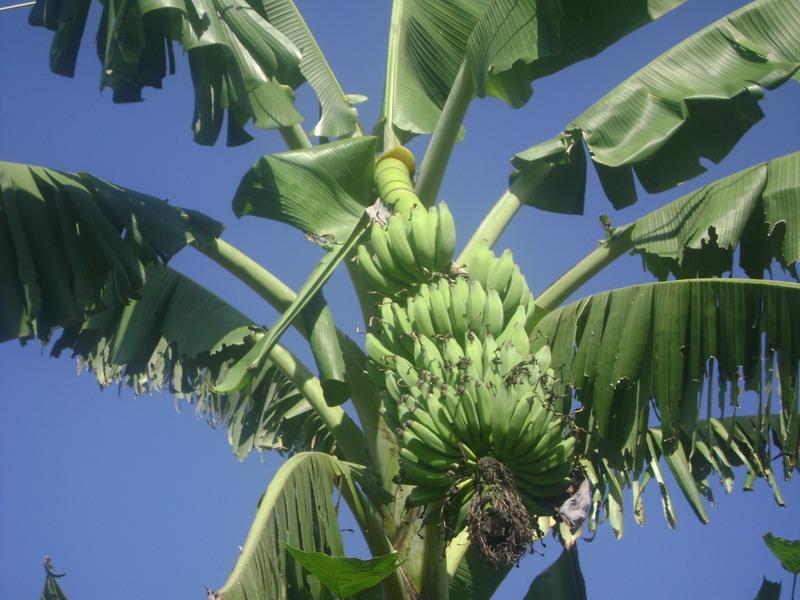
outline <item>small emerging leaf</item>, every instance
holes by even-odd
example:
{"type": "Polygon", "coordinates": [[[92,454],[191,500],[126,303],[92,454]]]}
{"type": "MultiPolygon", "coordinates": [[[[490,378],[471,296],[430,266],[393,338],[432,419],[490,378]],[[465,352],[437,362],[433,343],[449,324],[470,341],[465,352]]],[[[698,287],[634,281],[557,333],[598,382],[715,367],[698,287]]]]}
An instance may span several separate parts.
{"type": "Polygon", "coordinates": [[[796,575],[800,572],[800,540],[790,540],[774,536],[771,532],[767,532],[763,538],[765,543],[770,550],[780,561],[785,570],[796,575]]]}
{"type": "Polygon", "coordinates": [[[319,552],[306,552],[287,543],[285,548],[309,573],[315,577],[326,587],[340,598],[348,598],[354,596],[360,592],[376,585],[395,571],[398,566],[397,555],[393,553],[366,560],[356,558],[332,556],[319,552]]]}

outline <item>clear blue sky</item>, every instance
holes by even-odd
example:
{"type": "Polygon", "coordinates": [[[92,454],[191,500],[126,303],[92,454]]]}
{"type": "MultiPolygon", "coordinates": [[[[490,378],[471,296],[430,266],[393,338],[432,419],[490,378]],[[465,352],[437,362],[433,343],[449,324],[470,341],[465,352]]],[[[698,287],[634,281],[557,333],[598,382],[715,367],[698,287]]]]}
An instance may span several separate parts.
{"type": "MultiPolygon", "coordinates": [[[[51,554],[58,569],[69,572],[63,583],[72,600],[164,598],[204,598],[203,586],[219,587],[230,570],[260,495],[280,461],[273,455],[236,462],[223,434],[196,420],[189,406],[179,414],[166,394],[134,399],[128,391],[100,391],[91,376],[75,377],[75,363],[66,357],[54,361],[37,345],[0,344],[0,403],[0,597],[12,599],[37,598],[43,581],[42,556],[51,554]]],[[[192,97],[186,61],[179,60],[177,75],[166,79],[164,90],[146,90],[143,104],[112,105],[110,92],[98,93],[99,67],[93,48],[94,26],[89,25],[75,80],[53,76],[47,68],[51,32],[27,26],[27,9],[0,13],[0,159],[93,174],[210,214],[227,225],[225,237],[265,264],[288,283],[298,287],[318,257],[318,251],[292,228],[254,218],[234,219],[229,202],[242,174],[260,155],[284,149],[276,132],[256,131],[256,140],[240,148],[200,147],[191,142],[192,97]]],[[[628,516],[624,540],[617,542],[604,525],[594,541],[580,545],[584,572],[592,599],[753,598],[763,575],[780,580],[782,573],[759,539],[768,530],[785,537],[800,538],[800,480],[783,486],[789,508],[777,509],[762,481],[752,493],[715,491],[718,503],[709,525],[701,527],[676,489],[679,523],[676,532],[667,529],[656,494],[647,495],[647,525],[639,529],[628,516]]],[[[738,0],[695,0],[595,58],[538,83],[532,103],[516,112],[492,100],[474,102],[466,119],[467,137],[456,149],[441,195],[453,208],[463,243],[484,212],[504,190],[512,154],[549,137],[620,81],[684,37],[744,3],[738,0]]],[[[374,0],[299,3],[346,91],[370,96],[360,108],[363,122],[370,127],[377,117],[382,91],[389,2],[374,0]]],[[[594,247],[602,232],[596,217],[609,209],[591,172],[586,217],[551,216],[528,208],[511,226],[497,247],[511,247],[536,292],[594,247]]],[[[627,222],[668,200],[742,168],[798,149],[800,87],[792,81],[762,102],[767,118],[751,130],[733,153],[703,177],[611,216],[615,224],[627,222]]],[[[255,295],[190,249],[171,264],[212,289],[259,322],[270,323],[276,316],[255,295]]],[[[558,555],[557,543],[549,541],[542,556],[528,557],[504,584],[497,598],[521,599],[534,575],[558,555]]],[[[361,322],[342,273],[336,275],[327,294],[341,328],[352,333],[361,322]]],[[[636,258],[625,257],[582,291],[587,293],[648,279],[636,258]]],[[[311,128],[317,111],[307,88],[300,93],[300,104],[311,128]]],[[[352,554],[365,552],[354,534],[344,534],[352,554]]],[[[285,342],[307,358],[297,337],[289,334],[285,342]]],[[[420,155],[424,139],[411,146],[420,155]]]]}

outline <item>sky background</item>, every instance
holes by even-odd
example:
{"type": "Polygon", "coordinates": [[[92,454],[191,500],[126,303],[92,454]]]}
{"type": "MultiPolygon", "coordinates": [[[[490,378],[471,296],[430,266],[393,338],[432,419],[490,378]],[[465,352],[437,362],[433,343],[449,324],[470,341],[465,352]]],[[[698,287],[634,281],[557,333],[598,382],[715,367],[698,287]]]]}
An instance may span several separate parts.
{"type": "MultiPolygon", "coordinates": [[[[134,399],[128,391],[100,390],[92,376],[75,376],[75,363],[66,356],[53,361],[39,345],[0,344],[0,598],[37,598],[43,583],[42,556],[51,554],[71,600],[165,598],[205,598],[203,586],[221,587],[246,535],[257,500],[281,461],[277,455],[253,456],[241,463],[233,457],[222,430],[212,430],[185,405],[179,413],[168,394],[134,399]]],[[[209,214],[227,225],[224,236],[297,289],[321,253],[292,228],[252,217],[236,220],[229,202],[241,176],[261,155],[285,149],[277,132],[255,131],[256,140],[239,148],[197,146],[191,140],[192,90],[185,59],[160,90],[146,89],[143,104],[113,105],[109,91],[98,93],[99,65],[92,45],[99,11],[95,5],[74,79],[59,78],[47,71],[51,32],[27,26],[27,8],[0,13],[0,160],[38,164],[69,171],[80,170],[209,214]]],[[[759,539],[766,530],[787,538],[800,538],[800,482],[783,485],[787,508],[777,508],[765,483],[758,481],[754,492],[728,495],[718,486],[710,525],[701,526],[676,488],[679,527],[673,532],[666,525],[654,485],[646,497],[647,525],[640,529],[627,513],[625,537],[618,542],[604,525],[594,540],[579,547],[591,599],[754,598],[763,576],[790,582],[759,539]]],[[[730,0],[695,0],[627,38],[600,56],[538,82],[531,103],[517,112],[494,100],[474,101],[466,118],[467,137],[456,149],[440,195],[454,211],[462,245],[483,215],[505,189],[511,155],[551,136],[615,85],[680,40],[744,3],[730,0]]],[[[753,128],[727,158],[701,178],[615,213],[603,197],[591,168],[586,214],[582,219],[523,209],[496,247],[511,247],[535,293],[594,248],[602,234],[597,215],[609,211],[615,225],[625,223],[702,185],[745,167],[798,150],[800,87],[792,81],[762,101],[767,118],[753,128]]],[[[370,101],[359,106],[363,122],[369,129],[378,117],[382,92],[390,2],[382,0],[298,2],[346,92],[366,94],[370,101]]],[[[188,248],[170,264],[219,294],[258,322],[271,323],[277,316],[258,297],[199,254],[188,248]]],[[[541,556],[527,557],[503,584],[496,598],[521,599],[534,575],[558,556],[558,544],[549,540],[541,556]]],[[[325,291],[340,328],[353,334],[361,322],[345,273],[338,272],[325,291]]],[[[649,279],[636,257],[624,257],[581,290],[581,295],[649,279]]],[[[311,129],[317,108],[308,87],[301,89],[297,101],[311,129]]],[[[343,533],[350,553],[363,556],[364,546],[354,533],[343,533]]],[[[284,342],[307,361],[309,356],[298,336],[290,332],[284,342]]],[[[419,159],[427,139],[411,144],[419,159]]]]}

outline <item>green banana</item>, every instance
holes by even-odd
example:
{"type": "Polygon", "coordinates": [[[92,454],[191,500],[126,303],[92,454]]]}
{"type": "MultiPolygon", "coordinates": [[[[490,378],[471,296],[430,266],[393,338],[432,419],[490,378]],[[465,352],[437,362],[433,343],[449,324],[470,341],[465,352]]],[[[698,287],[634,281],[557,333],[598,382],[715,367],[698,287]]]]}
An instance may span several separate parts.
{"type": "Polygon", "coordinates": [[[485,302],[483,310],[483,317],[480,324],[480,332],[491,335],[496,338],[502,333],[504,326],[504,318],[502,302],[496,289],[491,288],[487,290],[485,302]]]}
{"type": "Polygon", "coordinates": [[[459,277],[455,281],[450,287],[449,317],[452,329],[452,334],[460,344],[464,344],[464,337],[469,328],[467,316],[468,312],[467,306],[470,292],[470,287],[465,278],[459,277]]]}
{"type": "Polygon", "coordinates": [[[400,453],[400,471],[405,482],[430,487],[446,488],[450,486],[450,478],[445,470],[435,469],[419,461],[415,455],[401,446],[400,453]]]}
{"type": "Polygon", "coordinates": [[[372,361],[385,368],[390,368],[394,366],[396,361],[396,354],[389,350],[376,336],[371,333],[368,333],[365,341],[365,345],[368,355],[372,361]]]}
{"type": "Polygon", "coordinates": [[[424,278],[424,274],[417,262],[408,238],[409,234],[408,218],[402,215],[395,215],[390,217],[387,226],[387,233],[390,249],[398,269],[402,271],[404,277],[418,282],[424,278]]]}
{"type": "Polygon", "coordinates": [[[486,278],[486,289],[495,289],[500,294],[504,295],[512,275],[515,264],[514,263],[512,254],[510,250],[505,250],[499,258],[495,260],[486,278]]]}
{"type": "Polygon", "coordinates": [[[370,229],[370,242],[381,271],[390,274],[398,280],[408,283],[407,279],[402,272],[396,262],[395,256],[391,251],[386,231],[383,225],[379,223],[373,223],[370,229]]]}
{"type": "Polygon", "coordinates": [[[443,290],[448,288],[440,282],[435,285],[430,286],[428,298],[430,305],[433,324],[438,335],[453,335],[453,330],[448,309],[449,299],[449,292],[446,298],[443,290]]]}
{"type": "Polygon", "coordinates": [[[470,279],[482,283],[486,282],[489,273],[493,265],[495,259],[491,250],[485,242],[476,246],[470,254],[466,257],[463,265],[469,274],[470,279]]]}
{"type": "Polygon", "coordinates": [[[419,207],[411,212],[411,237],[414,253],[417,260],[417,264],[429,273],[434,273],[436,269],[436,227],[435,218],[430,214],[428,210],[422,207],[419,207]]]}
{"type": "Polygon", "coordinates": [[[430,306],[426,298],[420,295],[409,298],[407,302],[407,311],[414,331],[423,335],[431,337],[436,336],[436,330],[433,325],[430,306]]]}
{"type": "Polygon", "coordinates": [[[405,284],[378,268],[365,245],[362,244],[358,246],[357,255],[358,263],[361,272],[370,290],[389,296],[395,295],[405,288],[405,284]]]}
{"type": "Polygon", "coordinates": [[[438,206],[435,247],[435,253],[434,270],[439,273],[448,273],[452,262],[452,258],[456,243],[456,229],[453,217],[446,203],[440,202],[438,206]]]}

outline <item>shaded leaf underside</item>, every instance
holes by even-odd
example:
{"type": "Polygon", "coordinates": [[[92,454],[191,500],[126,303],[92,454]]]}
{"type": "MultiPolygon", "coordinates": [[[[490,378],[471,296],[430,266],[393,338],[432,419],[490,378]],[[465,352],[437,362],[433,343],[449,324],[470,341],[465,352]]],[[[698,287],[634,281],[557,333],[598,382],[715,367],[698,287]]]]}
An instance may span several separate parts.
{"type": "Polygon", "coordinates": [[[540,0],[405,0],[399,6],[400,13],[396,25],[396,55],[390,54],[383,114],[392,123],[401,141],[433,130],[461,65],[465,60],[478,96],[492,95],[515,107],[525,104],[531,96],[531,81],[554,73],[574,63],[597,54],[628,33],[648,23],[681,4],[685,0],[616,0],[612,2],[540,0]]]}
{"type": "Polygon", "coordinates": [[[86,315],[103,307],[103,302],[124,302],[145,284],[147,264],[167,260],[188,243],[196,240],[201,245],[220,234],[222,225],[197,212],[174,207],[159,199],[122,188],[86,174],[71,174],[40,167],[0,162],[0,341],[37,337],[46,342],[55,327],[82,322],[86,315]]]}
{"type": "Polygon", "coordinates": [[[632,286],[590,296],[547,314],[536,326],[537,346],[548,342],[553,351],[553,365],[560,365],[563,381],[577,391],[577,399],[591,408],[595,424],[601,434],[608,434],[612,423],[627,407],[617,405],[616,394],[638,383],[645,400],[654,399],[667,437],[681,425],[693,426],[697,419],[699,402],[710,358],[716,358],[719,385],[724,389],[743,378],[745,389],[760,391],[765,374],[778,377],[788,413],[796,408],[798,366],[800,362],[800,323],[793,317],[800,313],[800,284],[715,279],[678,281],[632,286]]]}
{"type": "Polygon", "coordinates": [[[643,255],[645,267],[661,280],[671,274],[678,278],[706,277],[732,271],[734,250],[740,248],[739,264],[750,278],[762,278],[774,259],[797,280],[796,264],[800,259],[800,151],[741,171],[686,195],[636,220],[632,233],[634,251],[643,255]]]}
{"type": "Polygon", "coordinates": [[[784,569],[788,572],[796,575],[800,573],[800,540],[791,540],[782,538],[774,535],[768,531],[763,537],[765,543],[775,557],[779,559],[784,569]]]}
{"type": "MultiPolygon", "coordinates": [[[[722,160],[749,128],[764,116],[758,104],[765,90],[773,90],[797,75],[800,64],[800,8],[796,3],[783,0],[756,0],[697,33],[660,56],[620,85],[566,126],[561,138],[564,164],[560,166],[575,181],[585,181],[585,160],[568,162],[567,151],[586,144],[606,194],[617,209],[637,201],[633,172],[649,193],[663,191],[706,171],[699,159],[706,158],[716,163],[722,160]]],[[[526,203],[551,211],[575,214],[583,213],[585,185],[573,186],[568,195],[537,189],[525,199],[526,203]]],[[[542,160],[542,151],[535,146],[516,155],[512,162],[522,177],[542,160]]]]}
{"type": "MultiPolygon", "coordinates": [[[[213,144],[219,135],[225,113],[228,117],[227,143],[234,146],[252,139],[243,128],[250,119],[258,127],[270,128],[294,125],[303,120],[295,109],[292,89],[303,80],[299,70],[300,54],[292,42],[265,19],[262,7],[242,0],[110,0],[103,3],[103,11],[97,36],[97,47],[102,67],[101,86],[112,88],[114,102],[140,102],[143,86],[160,88],[164,77],[176,69],[172,41],[178,41],[187,52],[195,91],[195,106],[193,122],[195,141],[202,144],[213,144]]],[[[38,0],[30,14],[29,23],[56,31],[50,53],[51,70],[72,77],[90,4],[89,0],[38,0]]]]}
{"type": "Polygon", "coordinates": [[[415,135],[429,133],[433,131],[466,52],[467,40],[488,0],[403,0],[395,5],[399,12],[397,20],[392,25],[398,29],[391,32],[389,64],[387,70],[383,112],[383,118],[391,123],[399,138],[404,141],[415,135]]]}
{"type": "Polygon", "coordinates": [[[267,362],[259,378],[235,394],[222,395],[211,392],[218,379],[264,335],[249,319],[205,289],[161,264],[192,240],[201,245],[220,235],[223,226],[202,214],[174,207],[159,199],[125,189],[86,174],[76,175],[39,167],[0,162],[0,341],[37,338],[46,343],[56,337],[51,353],[73,352],[82,367],[93,372],[103,387],[119,381],[139,394],[165,388],[197,404],[197,411],[213,423],[226,422],[229,438],[236,454],[242,458],[254,448],[294,450],[312,448],[329,450],[334,442],[316,414],[276,368],[267,362]]]}
{"type": "Polygon", "coordinates": [[[559,558],[544,570],[535,578],[523,600],[537,600],[547,598],[556,598],[560,600],[586,600],[585,582],[578,561],[577,545],[570,548],[563,550],[559,558]]]}

